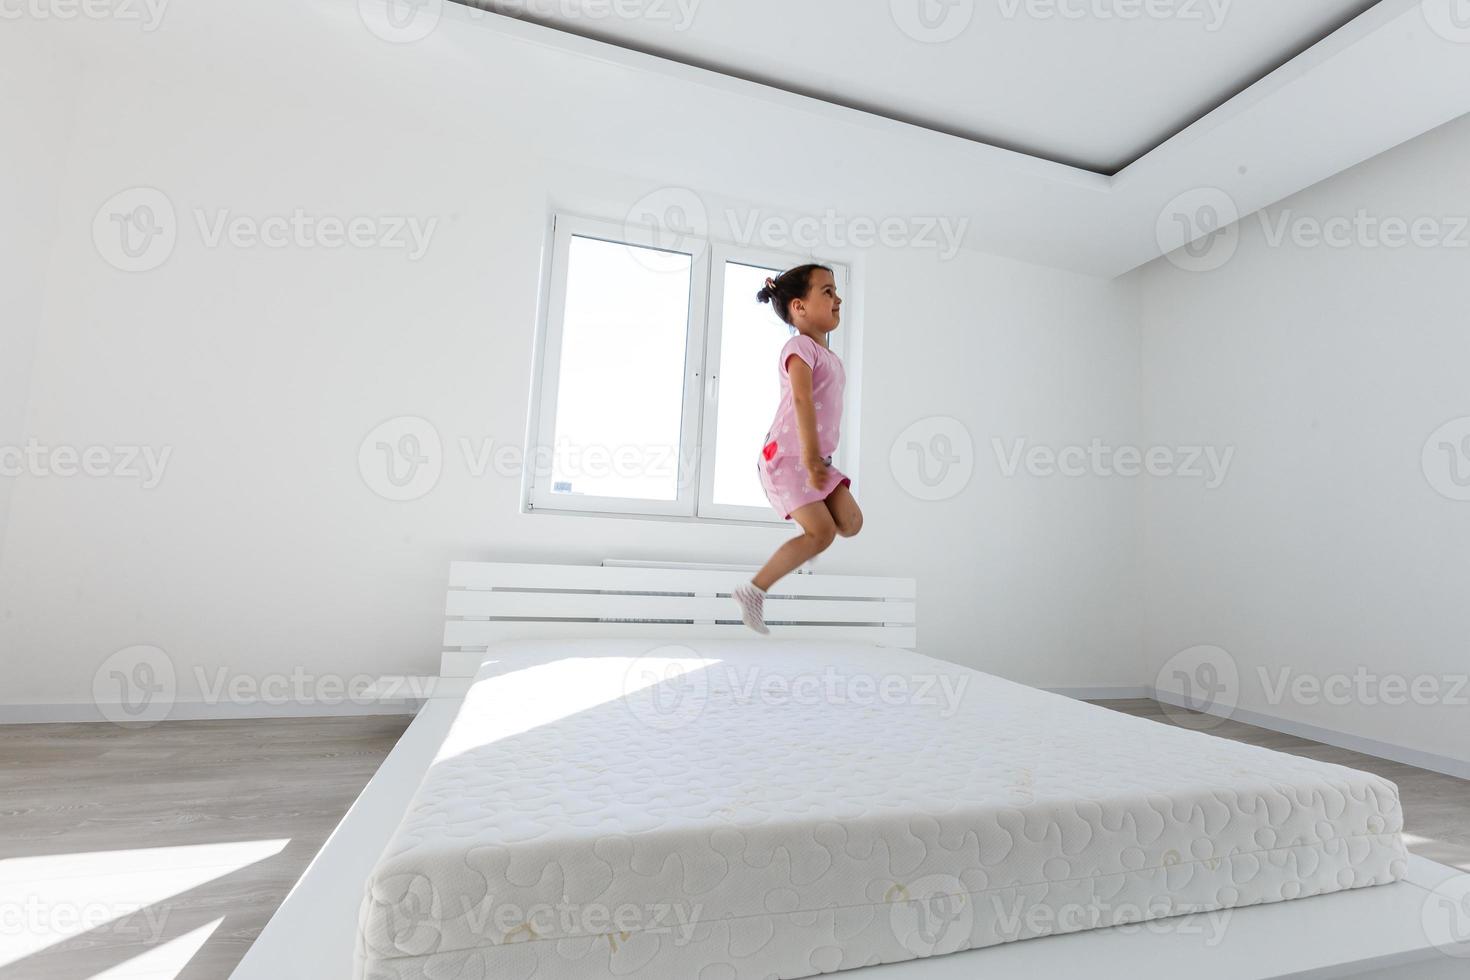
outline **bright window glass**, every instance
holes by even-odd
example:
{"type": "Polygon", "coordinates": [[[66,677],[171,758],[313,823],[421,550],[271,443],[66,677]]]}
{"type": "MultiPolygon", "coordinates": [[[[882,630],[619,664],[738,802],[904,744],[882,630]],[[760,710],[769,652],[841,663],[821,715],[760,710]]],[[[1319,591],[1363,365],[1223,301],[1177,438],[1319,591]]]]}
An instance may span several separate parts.
{"type": "Polygon", "coordinates": [[[570,242],[552,454],[551,492],[559,496],[581,495],[672,502],[678,498],[680,438],[683,420],[685,357],[688,336],[692,256],[574,235],[570,242]]]}

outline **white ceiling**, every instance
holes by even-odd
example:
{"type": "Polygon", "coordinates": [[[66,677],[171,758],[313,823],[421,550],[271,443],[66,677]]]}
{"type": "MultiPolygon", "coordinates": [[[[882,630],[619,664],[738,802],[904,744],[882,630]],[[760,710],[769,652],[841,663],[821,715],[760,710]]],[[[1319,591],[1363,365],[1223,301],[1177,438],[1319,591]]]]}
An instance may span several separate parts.
{"type": "Polygon", "coordinates": [[[481,0],[480,6],[532,22],[944,132],[1103,174],[1115,173],[1367,9],[1378,0],[902,0],[825,3],[796,0],[481,0]]]}

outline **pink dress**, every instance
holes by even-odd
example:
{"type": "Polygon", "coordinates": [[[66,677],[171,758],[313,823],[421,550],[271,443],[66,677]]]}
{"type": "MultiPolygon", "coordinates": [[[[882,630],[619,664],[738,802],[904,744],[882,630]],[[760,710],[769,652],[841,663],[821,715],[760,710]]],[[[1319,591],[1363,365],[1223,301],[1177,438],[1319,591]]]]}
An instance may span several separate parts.
{"type": "Polygon", "coordinates": [[[848,487],[852,481],[831,465],[831,458],[838,445],[845,374],[841,359],[831,350],[801,333],[789,340],[780,353],[778,366],[781,388],[780,402],[757,464],[762,485],[771,504],[785,519],[802,506],[826,499],[839,485],[848,487]],[[828,464],[826,480],[820,490],[807,483],[807,469],[803,463],[799,429],[787,366],[788,358],[798,356],[811,367],[813,378],[812,388],[820,453],[828,464]]]}

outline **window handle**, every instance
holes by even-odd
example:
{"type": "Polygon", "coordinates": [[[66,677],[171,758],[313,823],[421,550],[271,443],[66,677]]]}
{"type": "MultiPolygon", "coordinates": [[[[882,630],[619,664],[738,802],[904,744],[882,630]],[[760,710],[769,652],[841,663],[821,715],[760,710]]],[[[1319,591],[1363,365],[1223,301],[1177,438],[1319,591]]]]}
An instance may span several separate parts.
{"type": "Polygon", "coordinates": [[[706,399],[711,402],[716,401],[718,388],[718,376],[711,374],[706,383],[706,399]]]}

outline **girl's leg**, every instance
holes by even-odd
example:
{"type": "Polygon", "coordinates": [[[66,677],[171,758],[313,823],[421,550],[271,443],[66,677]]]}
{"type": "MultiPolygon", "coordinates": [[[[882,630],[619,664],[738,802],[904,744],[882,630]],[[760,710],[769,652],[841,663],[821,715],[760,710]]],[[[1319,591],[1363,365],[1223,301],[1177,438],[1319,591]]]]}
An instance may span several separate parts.
{"type": "Polygon", "coordinates": [[[766,592],[780,579],[829,547],[838,533],[832,513],[824,501],[817,501],[803,506],[792,512],[792,517],[804,530],[803,534],[784,543],[752,580],[753,584],[766,592]]]}
{"type": "Polygon", "coordinates": [[[853,537],[861,530],[863,523],[863,514],[847,485],[840,485],[826,498],[825,503],[833,519],[837,534],[844,537],[853,537]]]}

